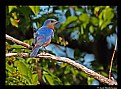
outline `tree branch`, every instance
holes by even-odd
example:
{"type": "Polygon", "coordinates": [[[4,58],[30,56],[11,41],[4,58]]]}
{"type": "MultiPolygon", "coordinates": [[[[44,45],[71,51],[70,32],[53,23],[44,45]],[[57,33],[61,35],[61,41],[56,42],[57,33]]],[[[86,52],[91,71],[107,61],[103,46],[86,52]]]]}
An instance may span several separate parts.
{"type": "Polygon", "coordinates": [[[7,53],[6,56],[7,57],[17,56],[22,57],[29,57],[29,54],[27,53],[7,53]]]}
{"type": "Polygon", "coordinates": [[[117,45],[117,39],[116,37],[116,42],[113,53],[111,60],[110,68],[109,73],[109,79],[111,79],[111,72],[113,61],[116,49],[117,45]]]}
{"type": "MultiPolygon", "coordinates": [[[[117,85],[117,82],[114,80],[109,79],[91,70],[87,68],[81,64],[77,63],[74,61],[68,58],[63,57],[59,57],[48,53],[42,53],[37,55],[38,58],[42,58],[49,59],[62,62],[67,63],[71,65],[84,72],[89,75],[89,76],[94,78],[98,80],[103,83],[110,85],[117,85]]],[[[25,57],[29,57],[29,54],[28,53],[8,53],[7,52],[6,57],[17,56],[21,56],[22,58],[22,56],[25,57]],[[24,56],[22,55],[24,54],[24,56]]],[[[18,44],[22,43],[20,42],[22,41],[15,41],[20,43],[18,43],[18,44]]],[[[7,35],[7,37],[11,37],[9,36],[7,35]]],[[[29,47],[29,44],[28,45],[29,47]]]]}
{"type": "Polygon", "coordinates": [[[19,44],[27,48],[28,48],[32,47],[28,44],[18,40],[6,34],[6,39],[19,44]]]}

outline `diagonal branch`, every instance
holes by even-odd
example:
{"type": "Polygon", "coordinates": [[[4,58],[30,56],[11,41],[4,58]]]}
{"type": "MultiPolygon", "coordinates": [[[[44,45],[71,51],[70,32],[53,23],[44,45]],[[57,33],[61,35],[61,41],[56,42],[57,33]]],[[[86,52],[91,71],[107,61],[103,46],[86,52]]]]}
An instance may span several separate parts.
{"type": "Polygon", "coordinates": [[[30,48],[30,45],[21,41],[18,40],[6,34],[6,38],[7,40],[11,40],[11,41],[19,44],[27,48],[30,48]]]}
{"type": "MultiPolygon", "coordinates": [[[[68,58],[63,57],[59,57],[48,53],[44,53],[36,55],[39,57],[37,58],[42,58],[49,59],[62,62],[67,63],[73,66],[87,74],[91,77],[92,77],[98,80],[103,83],[110,85],[117,85],[117,82],[114,80],[109,79],[91,70],[87,68],[81,64],[78,63],[68,58]]],[[[5,57],[16,56],[20,56],[20,54],[21,54],[21,58],[23,54],[25,55],[23,57],[29,57],[29,54],[27,53],[16,53],[17,54],[13,53],[9,53],[5,55],[7,56],[5,57]]]]}

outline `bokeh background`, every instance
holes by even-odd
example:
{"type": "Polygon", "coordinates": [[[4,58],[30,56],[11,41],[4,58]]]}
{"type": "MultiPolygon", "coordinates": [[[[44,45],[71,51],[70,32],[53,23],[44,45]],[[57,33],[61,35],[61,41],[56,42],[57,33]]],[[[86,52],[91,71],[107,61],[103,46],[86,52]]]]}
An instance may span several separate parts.
{"type": "MultiPolygon", "coordinates": [[[[117,6],[55,6],[57,5],[51,6],[23,6],[20,5],[16,6],[6,6],[6,34],[7,34],[17,39],[27,43],[31,45],[33,40],[33,35],[43,24],[45,20],[49,18],[53,18],[59,21],[60,23],[55,26],[54,34],[55,32],[55,34],[50,45],[46,47],[49,53],[59,56],[69,58],[79,63],[96,72],[101,74],[106,77],[108,77],[108,75],[110,64],[111,59],[116,41],[118,31],[117,26],[117,6]]],[[[95,79],[88,76],[88,75],[81,71],[66,63],[58,62],[50,60],[45,60],[42,58],[38,59],[38,58],[33,59],[33,58],[10,57],[8,57],[6,59],[6,77],[5,84],[8,85],[36,85],[40,84],[47,85],[102,85],[102,83],[95,79]],[[39,72],[36,71],[39,70],[39,72]]],[[[13,43],[10,41],[6,40],[6,53],[11,53],[15,52],[20,53],[31,53],[31,49],[26,49],[20,45],[13,43]]],[[[114,58],[112,69],[112,75],[115,80],[117,80],[117,48],[116,51],[114,58]]]]}

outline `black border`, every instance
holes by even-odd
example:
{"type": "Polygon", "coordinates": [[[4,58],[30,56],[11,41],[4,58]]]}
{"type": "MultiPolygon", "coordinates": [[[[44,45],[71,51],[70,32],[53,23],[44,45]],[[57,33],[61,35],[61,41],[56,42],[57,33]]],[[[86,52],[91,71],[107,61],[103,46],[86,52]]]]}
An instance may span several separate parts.
{"type": "MultiPolygon", "coordinates": [[[[28,87],[33,88],[31,87],[36,88],[36,87],[39,88],[43,89],[48,88],[72,88],[89,89],[87,88],[92,89],[117,89],[117,86],[109,86],[105,85],[107,86],[101,85],[97,86],[93,85],[92,86],[86,85],[79,85],[63,86],[56,86],[58,85],[52,86],[46,85],[45,87],[45,85],[29,86],[8,86],[10,85],[5,86],[5,59],[5,42],[3,41],[7,40],[5,38],[6,29],[5,28],[5,23],[6,19],[4,19],[6,14],[5,13],[5,9],[6,5],[63,5],[61,6],[70,5],[111,5],[118,6],[118,30],[119,28],[118,33],[118,52],[120,53],[119,51],[120,39],[119,34],[120,36],[120,17],[121,15],[119,15],[119,11],[120,7],[118,5],[119,2],[115,1],[107,0],[95,0],[97,1],[89,0],[42,0],[44,1],[40,0],[34,0],[34,2],[30,1],[20,0],[16,1],[18,0],[5,0],[7,1],[2,1],[0,2],[4,5],[1,5],[0,10],[2,14],[0,17],[1,17],[0,24],[1,22],[0,27],[1,25],[0,34],[0,50],[1,48],[0,57],[0,74],[1,72],[0,77],[0,88],[6,86],[4,87],[19,88],[17,87],[21,88],[25,87],[26,88],[30,88],[28,87]]],[[[120,68],[120,64],[118,64],[118,74],[119,75],[121,69],[120,68]]],[[[121,63],[120,60],[120,56],[119,56],[120,54],[118,54],[118,63],[121,63]]],[[[119,81],[120,81],[121,78],[119,78],[121,76],[118,76],[118,81],[119,81]]],[[[119,84],[120,86],[119,82],[118,82],[118,86],[119,84]]]]}

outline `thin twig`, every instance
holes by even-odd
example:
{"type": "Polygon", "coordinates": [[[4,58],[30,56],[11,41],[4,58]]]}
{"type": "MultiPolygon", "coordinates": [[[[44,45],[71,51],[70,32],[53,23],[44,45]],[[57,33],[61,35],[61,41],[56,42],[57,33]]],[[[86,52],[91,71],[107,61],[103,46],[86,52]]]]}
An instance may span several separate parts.
{"type": "MultiPolygon", "coordinates": [[[[87,68],[81,64],[78,63],[68,58],[63,57],[59,57],[48,53],[43,53],[36,55],[39,57],[37,58],[42,58],[40,57],[47,59],[49,59],[62,62],[67,63],[73,66],[87,74],[92,77],[98,80],[103,83],[110,85],[117,85],[117,82],[114,80],[109,79],[91,70],[87,68]]],[[[14,55],[15,57],[15,53],[9,53],[5,55],[7,56],[5,57],[9,57],[13,55],[11,54],[14,54],[13,57],[14,55]]],[[[24,53],[24,56],[24,57],[28,57],[29,54],[28,53],[24,53]]],[[[21,53],[17,53],[16,52],[16,57],[17,56],[20,56],[18,55],[17,54],[19,54],[21,53]]],[[[21,55],[22,54],[23,54],[22,52],[21,55]]],[[[28,45],[29,47],[29,44],[28,45]]]]}
{"type": "Polygon", "coordinates": [[[111,79],[111,73],[113,61],[116,49],[117,45],[117,40],[116,38],[116,42],[113,53],[111,60],[110,68],[109,73],[109,79],[111,79]]]}

